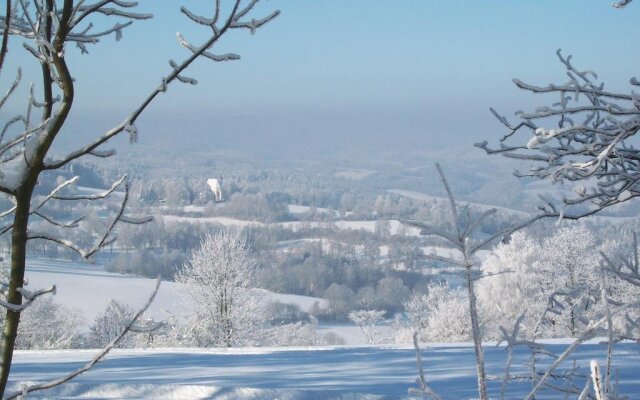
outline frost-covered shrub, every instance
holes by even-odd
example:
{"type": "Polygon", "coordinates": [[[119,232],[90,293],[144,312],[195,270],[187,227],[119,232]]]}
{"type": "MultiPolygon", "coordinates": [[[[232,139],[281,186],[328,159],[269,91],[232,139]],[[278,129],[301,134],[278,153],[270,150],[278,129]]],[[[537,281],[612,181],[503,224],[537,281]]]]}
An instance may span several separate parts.
{"type": "MultiPolygon", "coordinates": [[[[128,323],[133,319],[134,311],[130,306],[111,300],[103,312],[97,315],[90,329],[89,338],[89,345],[93,347],[100,348],[104,347],[119,335],[125,328],[128,323]]],[[[116,347],[123,348],[129,348],[136,347],[136,341],[133,332],[129,332],[123,338],[116,347]]]]}
{"type": "Polygon", "coordinates": [[[349,313],[348,318],[359,327],[366,339],[368,344],[376,344],[380,342],[378,328],[377,326],[382,322],[386,311],[382,310],[357,310],[349,313]]]}
{"type": "Polygon", "coordinates": [[[405,304],[405,310],[410,321],[411,328],[419,332],[420,341],[441,342],[458,342],[471,340],[471,332],[469,306],[465,293],[459,288],[450,288],[447,282],[431,283],[426,294],[414,294],[405,304]]]}
{"type": "Polygon", "coordinates": [[[309,323],[299,322],[270,327],[265,333],[263,341],[260,345],[273,346],[309,346],[318,345],[319,340],[317,332],[317,323],[313,322],[309,323]]]}
{"type": "Polygon", "coordinates": [[[79,328],[81,319],[79,312],[60,305],[49,295],[45,295],[35,300],[26,310],[21,313],[21,320],[16,341],[16,348],[21,349],[63,349],[75,347],[79,338],[79,328]]]}

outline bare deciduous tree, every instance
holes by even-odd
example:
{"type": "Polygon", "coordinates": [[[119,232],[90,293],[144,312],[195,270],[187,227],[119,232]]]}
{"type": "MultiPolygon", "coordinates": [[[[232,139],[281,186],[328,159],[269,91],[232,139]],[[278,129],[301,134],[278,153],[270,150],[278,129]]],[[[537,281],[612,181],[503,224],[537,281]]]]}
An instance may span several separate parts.
{"type": "MultiPolygon", "coordinates": [[[[74,46],[83,53],[106,36],[113,35],[120,40],[122,31],[135,21],[150,18],[150,14],[136,12],[137,2],[117,0],[32,0],[6,0],[0,22],[1,35],[0,56],[0,73],[8,53],[9,40],[17,40],[39,66],[42,72],[38,85],[32,85],[25,105],[26,111],[6,120],[0,132],[0,192],[10,199],[13,205],[0,213],[0,234],[11,234],[11,264],[5,299],[0,303],[7,309],[0,352],[0,394],[4,393],[10,369],[23,302],[28,303],[43,292],[28,293],[23,289],[27,244],[34,239],[49,241],[69,248],[88,261],[99,250],[115,241],[114,227],[119,223],[144,223],[148,218],[134,218],[126,215],[129,187],[125,176],[103,193],[89,196],[74,194],[71,189],[77,178],[65,181],[43,196],[35,196],[42,173],[58,169],[84,156],[109,157],[115,153],[111,150],[104,150],[102,146],[117,135],[128,134],[133,142],[137,137],[136,121],[152,102],[172,84],[176,82],[195,84],[196,80],[183,74],[198,57],[218,62],[236,60],[240,57],[234,53],[214,54],[211,49],[223,36],[234,30],[247,30],[252,33],[275,18],[277,11],[258,19],[248,16],[259,0],[252,0],[214,1],[211,16],[200,16],[182,6],[181,11],[192,22],[201,26],[210,33],[202,44],[193,44],[181,35],[177,35],[179,44],[187,49],[188,55],[180,62],[169,60],[170,68],[168,74],[160,79],[158,86],[143,96],[139,106],[111,128],[101,133],[96,132],[94,138],[60,158],[51,158],[50,150],[66,122],[74,103],[74,78],[65,54],[74,46]],[[119,188],[125,188],[119,208],[104,231],[98,234],[94,243],[86,249],[70,240],[63,231],[76,227],[83,216],[62,222],[47,214],[47,206],[54,202],[103,200],[119,188]],[[42,233],[30,228],[30,221],[36,217],[60,229],[61,234],[42,233]],[[112,25],[103,25],[111,19],[118,20],[112,25]]],[[[0,98],[0,110],[24,80],[20,68],[10,80],[6,94],[0,98]]]]}
{"type": "Polygon", "coordinates": [[[476,359],[478,390],[479,398],[485,400],[489,399],[486,387],[486,375],[484,358],[475,284],[481,276],[479,272],[479,264],[476,253],[498,238],[509,234],[528,225],[541,216],[536,216],[529,220],[510,226],[487,238],[478,243],[473,243],[471,237],[486,218],[496,212],[495,208],[486,211],[477,216],[472,216],[471,212],[468,207],[464,208],[462,215],[445,176],[439,164],[435,164],[448,197],[451,214],[451,223],[452,229],[449,231],[437,228],[421,221],[409,220],[403,222],[421,229],[420,235],[435,235],[445,240],[460,254],[459,258],[444,257],[428,253],[426,257],[461,268],[463,272],[468,296],[470,324],[476,359]]]}

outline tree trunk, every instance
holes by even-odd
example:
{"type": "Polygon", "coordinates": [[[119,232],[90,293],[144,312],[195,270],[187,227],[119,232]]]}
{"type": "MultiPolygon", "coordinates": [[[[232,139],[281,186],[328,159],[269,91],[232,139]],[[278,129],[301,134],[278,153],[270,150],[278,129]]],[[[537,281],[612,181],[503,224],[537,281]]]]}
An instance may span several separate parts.
{"type": "Polygon", "coordinates": [[[469,300],[471,324],[472,328],[472,334],[476,358],[478,387],[479,395],[480,400],[488,400],[488,397],[486,389],[486,377],[484,361],[484,357],[481,340],[480,329],[478,319],[477,306],[477,302],[472,274],[472,265],[468,264],[465,270],[469,300]]]}
{"type": "MultiPolygon", "coordinates": [[[[28,184],[23,186],[23,190],[16,195],[16,208],[13,228],[12,233],[11,256],[11,267],[7,300],[9,303],[18,305],[22,304],[22,296],[17,290],[23,286],[26,262],[27,236],[31,194],[33,190],[33,185],[28,184]]],[[[2,341],[0,349],[0,397],[4,394],[9,375],[18,328],[21,313],[7,310],[4,325],[2,341]]]]}

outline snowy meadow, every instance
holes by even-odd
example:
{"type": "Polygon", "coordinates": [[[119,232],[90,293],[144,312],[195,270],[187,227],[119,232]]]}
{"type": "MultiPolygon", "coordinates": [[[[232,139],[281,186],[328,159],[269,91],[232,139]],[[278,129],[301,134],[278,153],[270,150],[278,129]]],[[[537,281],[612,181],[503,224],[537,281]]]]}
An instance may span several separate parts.
{"type": "MultiPolygon", "coordinates": [[[[340,346],[334,347],[291,348],[243,348],[223,350],[187,349],[115,350],[106,361],[70,383],[40,394],[35,393],[29,398],[156,399],[333,399],[409,399],[409,389],[415,388],[415,352],[411,346],[340,346]]],[[[473,349],[469,344],[452,344],[446,345],[426,346],[422,353],[429,382],[435,390],[452,399],[474,398],[477,394],[473,349]]],[[[49,380],[80,367],[92,357],[92,351],[19,351],[16,355],[16,364],[10,380],[13,389],[19,389],[19,385],[49,380]]],[[[614,366],[618,371],[618,395],[633,399],[640,391],[640,381],[636,373],[640,365],[640,355],[636,344],[618,344],[614,366]]],[[[488,386],[490,393],[499,393],[506,356],[504,347],[489,344],[485,347],[488,373],[496,378],[490,381],[488,386]]],[[[588,366],[591,359],[601,360],[606,351],[606,345],[591,343],[582,345],[569,362],[582,365],[580,384],[584,384],[589,378],[588,366]]],[[[506,389],[506,398],[524,398],[532,386],[527,382],[511,382],[506,389]]],[[[528,352],[515,352],[513,374],[525,374],[528,352]]],[[[562,399],[567,395],[544,389],[539,398],[562,399]]],[[[568,345],[568,341],[560,340],[550,345],[549,350],[560,352],[568,345]]]]}

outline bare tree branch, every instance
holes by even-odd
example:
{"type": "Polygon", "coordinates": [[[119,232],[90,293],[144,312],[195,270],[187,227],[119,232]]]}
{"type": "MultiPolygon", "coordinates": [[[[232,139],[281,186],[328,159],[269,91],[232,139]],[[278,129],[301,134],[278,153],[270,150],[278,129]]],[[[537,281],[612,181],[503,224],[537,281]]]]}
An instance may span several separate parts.
{"type": "MultiPolygon", "coordinates": [[[[539,107],[532,112],[517,112],[520,123],[515,125],[508,122],[506,118],[491,109],[495,117],[508,129],[508,133],[502,137],[498,148],[490,148],[485,141],[475,145],[489,154],[501,154],[507,157],[530,161],[532,165],[526,173],[515,173],[520,177],[526,176],[542,179],[550,179],[554,182],[571,182],[576,184],[576,195],[563,198],[559,213],[562,218],[577,219],[596,213],[601,210],[640,196],[640,151],[630,142],[640,129],[640,97],[631,89],[630,94],[606,91],[603,84],[596,83],[597,75],[591,71],[580,71],[573,64],[570,56],[564,57],[559,49],[557,55],[570,79],[568,83],[557,85],[535,86],[516,79],[514,83],[518,88],[537,94],[542,93],[559,95],[560,101],[550,106],[539,107]],[[537,127],[534,120],[547,124],[556,119],[557,128],[537,127]],[[518,133],[527,134],[529,138],[526,143],[519,137],[518,133]]],[[[634,86],[637,81],[633,77],[629,83],[634,86]]],[[[623,6],[629,3],[620,1],[618,5],[623,6]]]]}

